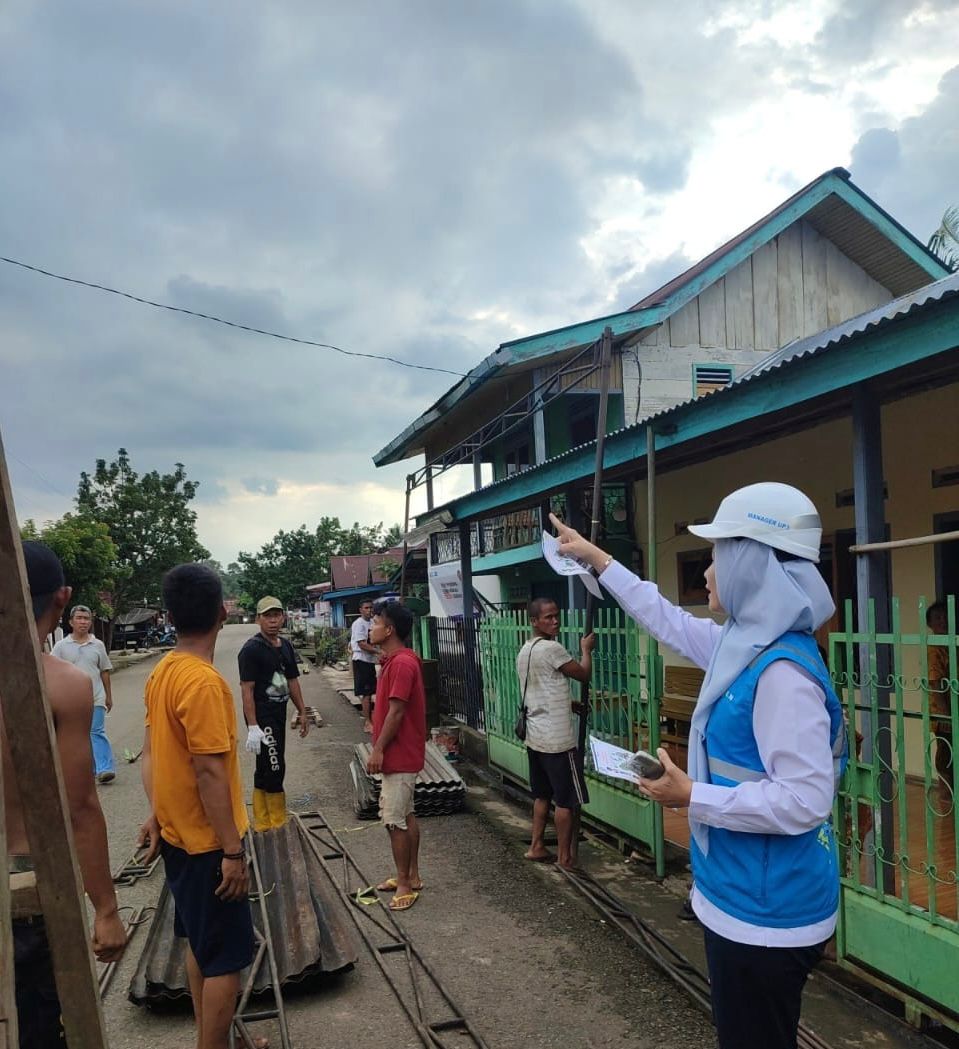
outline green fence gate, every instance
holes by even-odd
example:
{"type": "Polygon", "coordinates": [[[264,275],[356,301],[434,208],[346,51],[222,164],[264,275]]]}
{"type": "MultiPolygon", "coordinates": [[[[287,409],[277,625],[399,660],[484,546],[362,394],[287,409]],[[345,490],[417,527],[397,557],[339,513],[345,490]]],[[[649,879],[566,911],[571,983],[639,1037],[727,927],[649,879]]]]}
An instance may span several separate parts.
{"type": "MultiPolygon", "coordinates": [[[[655,642],[618,609],[597,609],[593,628],[597,639],[593,655],[592,702],[589,731],[604,740],[632,750],[643,748],[654,751],[659,743],[659,701],[662,672],[655,642]]],[[[514,780],[528,786],[528,769],[525,749],[512,732],[519,710],[521,691],[516,669],[516,655],[531,633],[526,613],[504,613],[482,619],[480,630],[480,650],[484,683],[486,724],[490,763],[514,780]]],[[[659,874],[664,870],[662,811],[626,782],[599,775],[586,762],[590,803],[583,809],[590,818],[646,845],[654,856],[659,874]]],[[[577,659],[584,621],[583,611],[562,612],[559,640],[577,659]]]]}
{"type": "MultiPolygon", "coordinates": [[[[851,753],[849,770],[841,786],[836,812],[836,829],[843,874],[837,952],[840,963],[898,995],[914,1020],[922,1013],[936,1015],[955,1028],[959,1014],[959,924],[956,899],[959,864],[959,812],[955,797],[954,765],[941,777],[936,768],[936,749],[952,758],[952,726],[957,723],[959,682],[954,598],[949,599],[947,633],[934,635],[926,628],[925,601],[919,602],[913,633],[903,633],[900,602],[893,598],[889,632],[877,632],[875,610],[871,606],[865,626],[830,635],[830,670],[850,726],[856,729],[858,753],[851,753]],[[949,666],[946,678],[929,677],[936,647],[949,666]]],[[[845,624],[854,623],[851,603],[846,603],[845,624]]]]}

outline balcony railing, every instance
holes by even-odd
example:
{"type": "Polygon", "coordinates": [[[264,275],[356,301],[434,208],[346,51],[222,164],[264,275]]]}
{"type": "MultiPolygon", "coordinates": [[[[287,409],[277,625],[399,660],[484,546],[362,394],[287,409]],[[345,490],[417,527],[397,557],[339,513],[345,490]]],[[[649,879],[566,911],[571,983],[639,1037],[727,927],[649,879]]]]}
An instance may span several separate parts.
{"type": "MultiPolygon", "coordinates": [[[[472,558],[525,546],[539,541],[542,531],[541,510],[537,507],[494,516],[477,523],[472,523],[470,530],[470,545],[472,558]]],[[[431,535],[433,565],[460,560],[460,536],[458,530],[450,530],[431,535]]]]}

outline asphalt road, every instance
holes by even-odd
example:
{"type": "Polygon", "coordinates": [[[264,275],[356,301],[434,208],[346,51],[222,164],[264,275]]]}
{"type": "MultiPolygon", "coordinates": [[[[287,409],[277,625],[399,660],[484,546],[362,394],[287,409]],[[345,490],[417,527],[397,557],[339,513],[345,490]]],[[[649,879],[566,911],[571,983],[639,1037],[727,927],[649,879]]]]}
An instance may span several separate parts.
{"type": "MultiPolygon", "coordinates": [[[[516,812],[491,821],[488,803],[459,815],[424,819],[421,868],[427,888],[414,908],[401,917],[414,939],[451,994],[492,1049],[638,1049],[660,1047],[707,1049],[715,1044],[713,1030],[679,990],[649,966],[576,897],[557,873],[523,861],[525,816],[516,812]]],[[[352,744],[363,739],[359,717],[316,671],[302,680],[306,702],[319,708],[327,724],[304,740],[287,739],[287,793],[291,808],[322,810],[371,879],[391,873],[388,844],[382,829],[355,821],[347,769],[352,744]]],[[[362,943],[356,969],[320,990],[288,1001],[291,1031],[296,1049],[405,1049],[422,1045],[362,943]]],[[[119,761],[117,781],[98,788],[108,823],[114,869],[129,855],[145,809],[138,766],[123,763],[122,749],[139,750],[142,741],[143,685],[156,660],[149,660],[116,673],[113,687],[115,705],[106,727],[119,761]]],[[[152,1012],[129,1004],[125,993],[147,935],[141,930],[129,948],[104,1003],[112,1049],[171,1049],[192,1045],[192,1019],[187,1015],[152,1012]]],[[[226,626],[217,645],[216,664],[239,696],[236,655],[252,626],[226,626]]],[[[119,890],[121,905],[153,904],[163,883],[160,869],[150,879],[119,890]]],[[[247,798],[251,789],[252,758],[243,761],[247,798]]]]}

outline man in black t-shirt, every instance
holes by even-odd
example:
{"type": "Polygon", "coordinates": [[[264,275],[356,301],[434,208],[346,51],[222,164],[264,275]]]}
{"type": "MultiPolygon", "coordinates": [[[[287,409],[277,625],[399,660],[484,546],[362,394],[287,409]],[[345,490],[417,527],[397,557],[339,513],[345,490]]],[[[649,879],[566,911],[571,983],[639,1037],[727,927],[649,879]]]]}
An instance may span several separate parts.
{"type": "Polygon", "coordinates": [[[291,698],[299,713],[299,730],[301,739],[307,735],[309,728],[298,677],[295,652],[291,643],[279,635],[285,619],[282,605],[277,598],[265,597],[258,602],[256,621],[261,631],[243,645],[238,657],[244,713],[248,728],[246,749],[256,755],[253,797],[253,824],[256,831],[282,826],[286,820],[286,805],[284,789],[287,703],[291,698]]]}

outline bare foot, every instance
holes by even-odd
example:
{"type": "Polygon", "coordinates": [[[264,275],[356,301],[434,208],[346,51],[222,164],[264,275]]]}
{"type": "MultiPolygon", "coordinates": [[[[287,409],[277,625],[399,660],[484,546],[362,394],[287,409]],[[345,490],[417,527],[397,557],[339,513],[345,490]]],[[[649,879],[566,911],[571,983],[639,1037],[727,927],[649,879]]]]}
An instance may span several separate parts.
{"type": "Polygon", "coordinates": [[[533,862],[551,863],[556,861],[555,855],[544,849],[540,850],[529,849],[524,855],[524,859],[533,862]]]}

